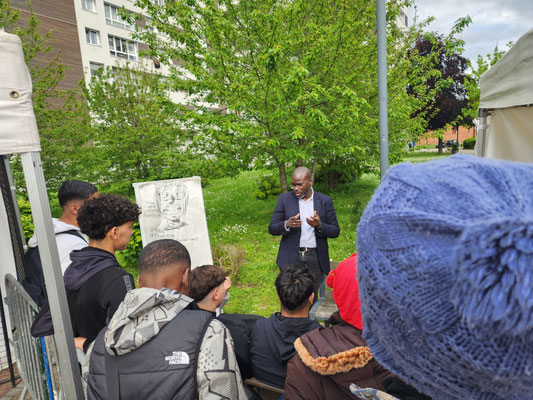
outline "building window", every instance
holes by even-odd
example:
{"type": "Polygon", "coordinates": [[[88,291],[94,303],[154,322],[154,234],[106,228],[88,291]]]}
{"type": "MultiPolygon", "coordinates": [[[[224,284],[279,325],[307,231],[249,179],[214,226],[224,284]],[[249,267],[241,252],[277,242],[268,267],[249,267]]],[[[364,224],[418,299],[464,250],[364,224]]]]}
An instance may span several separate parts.
{"type": "Polygon", "coordinates": [[[100,45],[100,35],[99,31],[88,28],[85,28],[86,38],[86,42],[89,44],[96,45],[100,45]]]}
{"type": "Polygon", "coordinates": [[[110,55],[116,57],[123,58],[136,61],[138,58],[138,46],[136,42],[114,36],[108,35],[108,39],[110,51],[110,55]]]}
{"type": "Polygon", "coordinates": [[[90,62],[90,73],[91,77],[95,76],[98,70],[104,67],[104,64],[95,62],[90,62]]]}
{"type": "Polygon", "coordinates": [[[96,13],[96,0],[81,0],[82,4],[82,8],[85,10],[96,13]]]}
{"type": "Polygon", "coordinates": [[[408,17],[404,11],[403,10],[399,10],[399,17],[402,22],[403,22],[406,27],[408,27],[408,17]]]}
{"type": "Polygon", "coordinates": [[[104,2],[104,7],[106,22],[107,24],[115,26],[133,31],[135,26],[128,23],[128,22],[123,20],[119,12],[120,8],[110,4],[104,2]]]}
{"type": "Polygon", "coordinates": [[[164,4],[164,0],[151,0],[152,3],[157,6],[163,6],[164,4]]]}

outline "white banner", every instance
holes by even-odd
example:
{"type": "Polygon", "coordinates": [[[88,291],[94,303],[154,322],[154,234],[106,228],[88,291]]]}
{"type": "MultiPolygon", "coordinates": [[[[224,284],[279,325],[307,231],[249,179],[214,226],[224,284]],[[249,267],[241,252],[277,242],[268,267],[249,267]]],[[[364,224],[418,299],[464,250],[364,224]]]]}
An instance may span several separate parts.
{"type": "Polygon", "coordinates": [[[189,251],[191,258],[191,266],[194,267],[212,263],[212,258],[206,218],[200,177],[187,178],[137,183],[133,183],[137,203],[141,208],[140,224],[143,246],[158,239],[175,239],[182,243],[189,251]]]}

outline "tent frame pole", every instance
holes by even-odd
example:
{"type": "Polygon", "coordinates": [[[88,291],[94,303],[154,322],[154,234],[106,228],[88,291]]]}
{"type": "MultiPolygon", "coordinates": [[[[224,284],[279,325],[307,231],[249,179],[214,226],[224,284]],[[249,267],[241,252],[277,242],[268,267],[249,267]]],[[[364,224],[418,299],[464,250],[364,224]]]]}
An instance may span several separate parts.
{"type": "Polygon", "coordinates": [[[482,157],[486,157],[487,151],[487,142],[488,124],[489,110],[480,108],[478,112],[479,123],[477,129],[477,136],[476,140],[475,151],[476,155],[482,157]]]}
{"type": "Polygon", "coordinates": [[[65,399],[84,399],[79,366],[77,359],[73,333],[57,247],[42,166],[39,152],[21,153],[22,165],[35,228],[35,232],[39,246],[39,250],[55,334],[57,350],[57,357],[62,384],[62,391],[65,399]]]}
{"type": "Polygon", "coordinates": [[[388,109],[387,86],[387,37],[386,28],[387,24],[386,19],[386,4],[385,0],[377,0],[377,52],[378,74],[378,88],[379,110],[379,137],[380,159],[380,176],[382,181],[389,168],[388,126],[388,109]]]}

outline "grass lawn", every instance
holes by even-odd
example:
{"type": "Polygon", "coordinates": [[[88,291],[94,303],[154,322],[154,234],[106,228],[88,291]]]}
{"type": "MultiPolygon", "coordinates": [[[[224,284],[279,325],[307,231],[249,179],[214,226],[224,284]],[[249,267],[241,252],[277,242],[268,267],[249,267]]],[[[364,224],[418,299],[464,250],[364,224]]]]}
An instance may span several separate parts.
{"type": "MultiPolygon", "coordinates": [[[[278,268],[275,263],[280,237],[273,237],[268,232],[268,226],[277,197],[260,200],[253,198],[252,193],[260,176],[266,173],[277,175],[277,171],[250,171],[242,173],[235,178],[226,178],[213,181],[203,192],[211,244],[212,248],[221,244],[238,246],[244,250],[246,259],[240,270],[238,278],[230,291],[231,297],[224,309],[228,312],[248,313],[268,316],[280,308],[274,286],[274,281],[278,273],[278,268]]],[[[354,252],[356,243],[356,226],[365,207],[379,182],[379,177],[372,174],[365,174],[358,181],[339,186],[337,190],[327,194],[332,196],[341,231],[339,238],[329,240],[330,258],[334,261],[341,261],[354,252]]],[[[417,163],[449,156],[449,154],[438,155],[434,152],[413,152],[406,154],[405,161],[417,163]]],[[[316,190],[322,191],[319,185],[316,190]]]]}

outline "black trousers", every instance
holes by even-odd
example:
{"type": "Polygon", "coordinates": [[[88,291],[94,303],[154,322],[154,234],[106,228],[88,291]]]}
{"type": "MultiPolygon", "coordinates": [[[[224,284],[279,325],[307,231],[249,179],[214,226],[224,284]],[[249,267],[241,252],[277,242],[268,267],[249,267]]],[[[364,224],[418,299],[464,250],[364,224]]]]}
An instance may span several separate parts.
{"type": "Polygon", "coordinates": [[[315,302],[318,298],[318,292],[321,284],[324,278],[324,276],[322,272],[319,264],[318,257],[316,249],[314,250],[310,250],[303,252],[299,252],[299,260],[307,265],[310,271],[314,278],[314,286],[313,290],[315,294],[315,302]]]}

